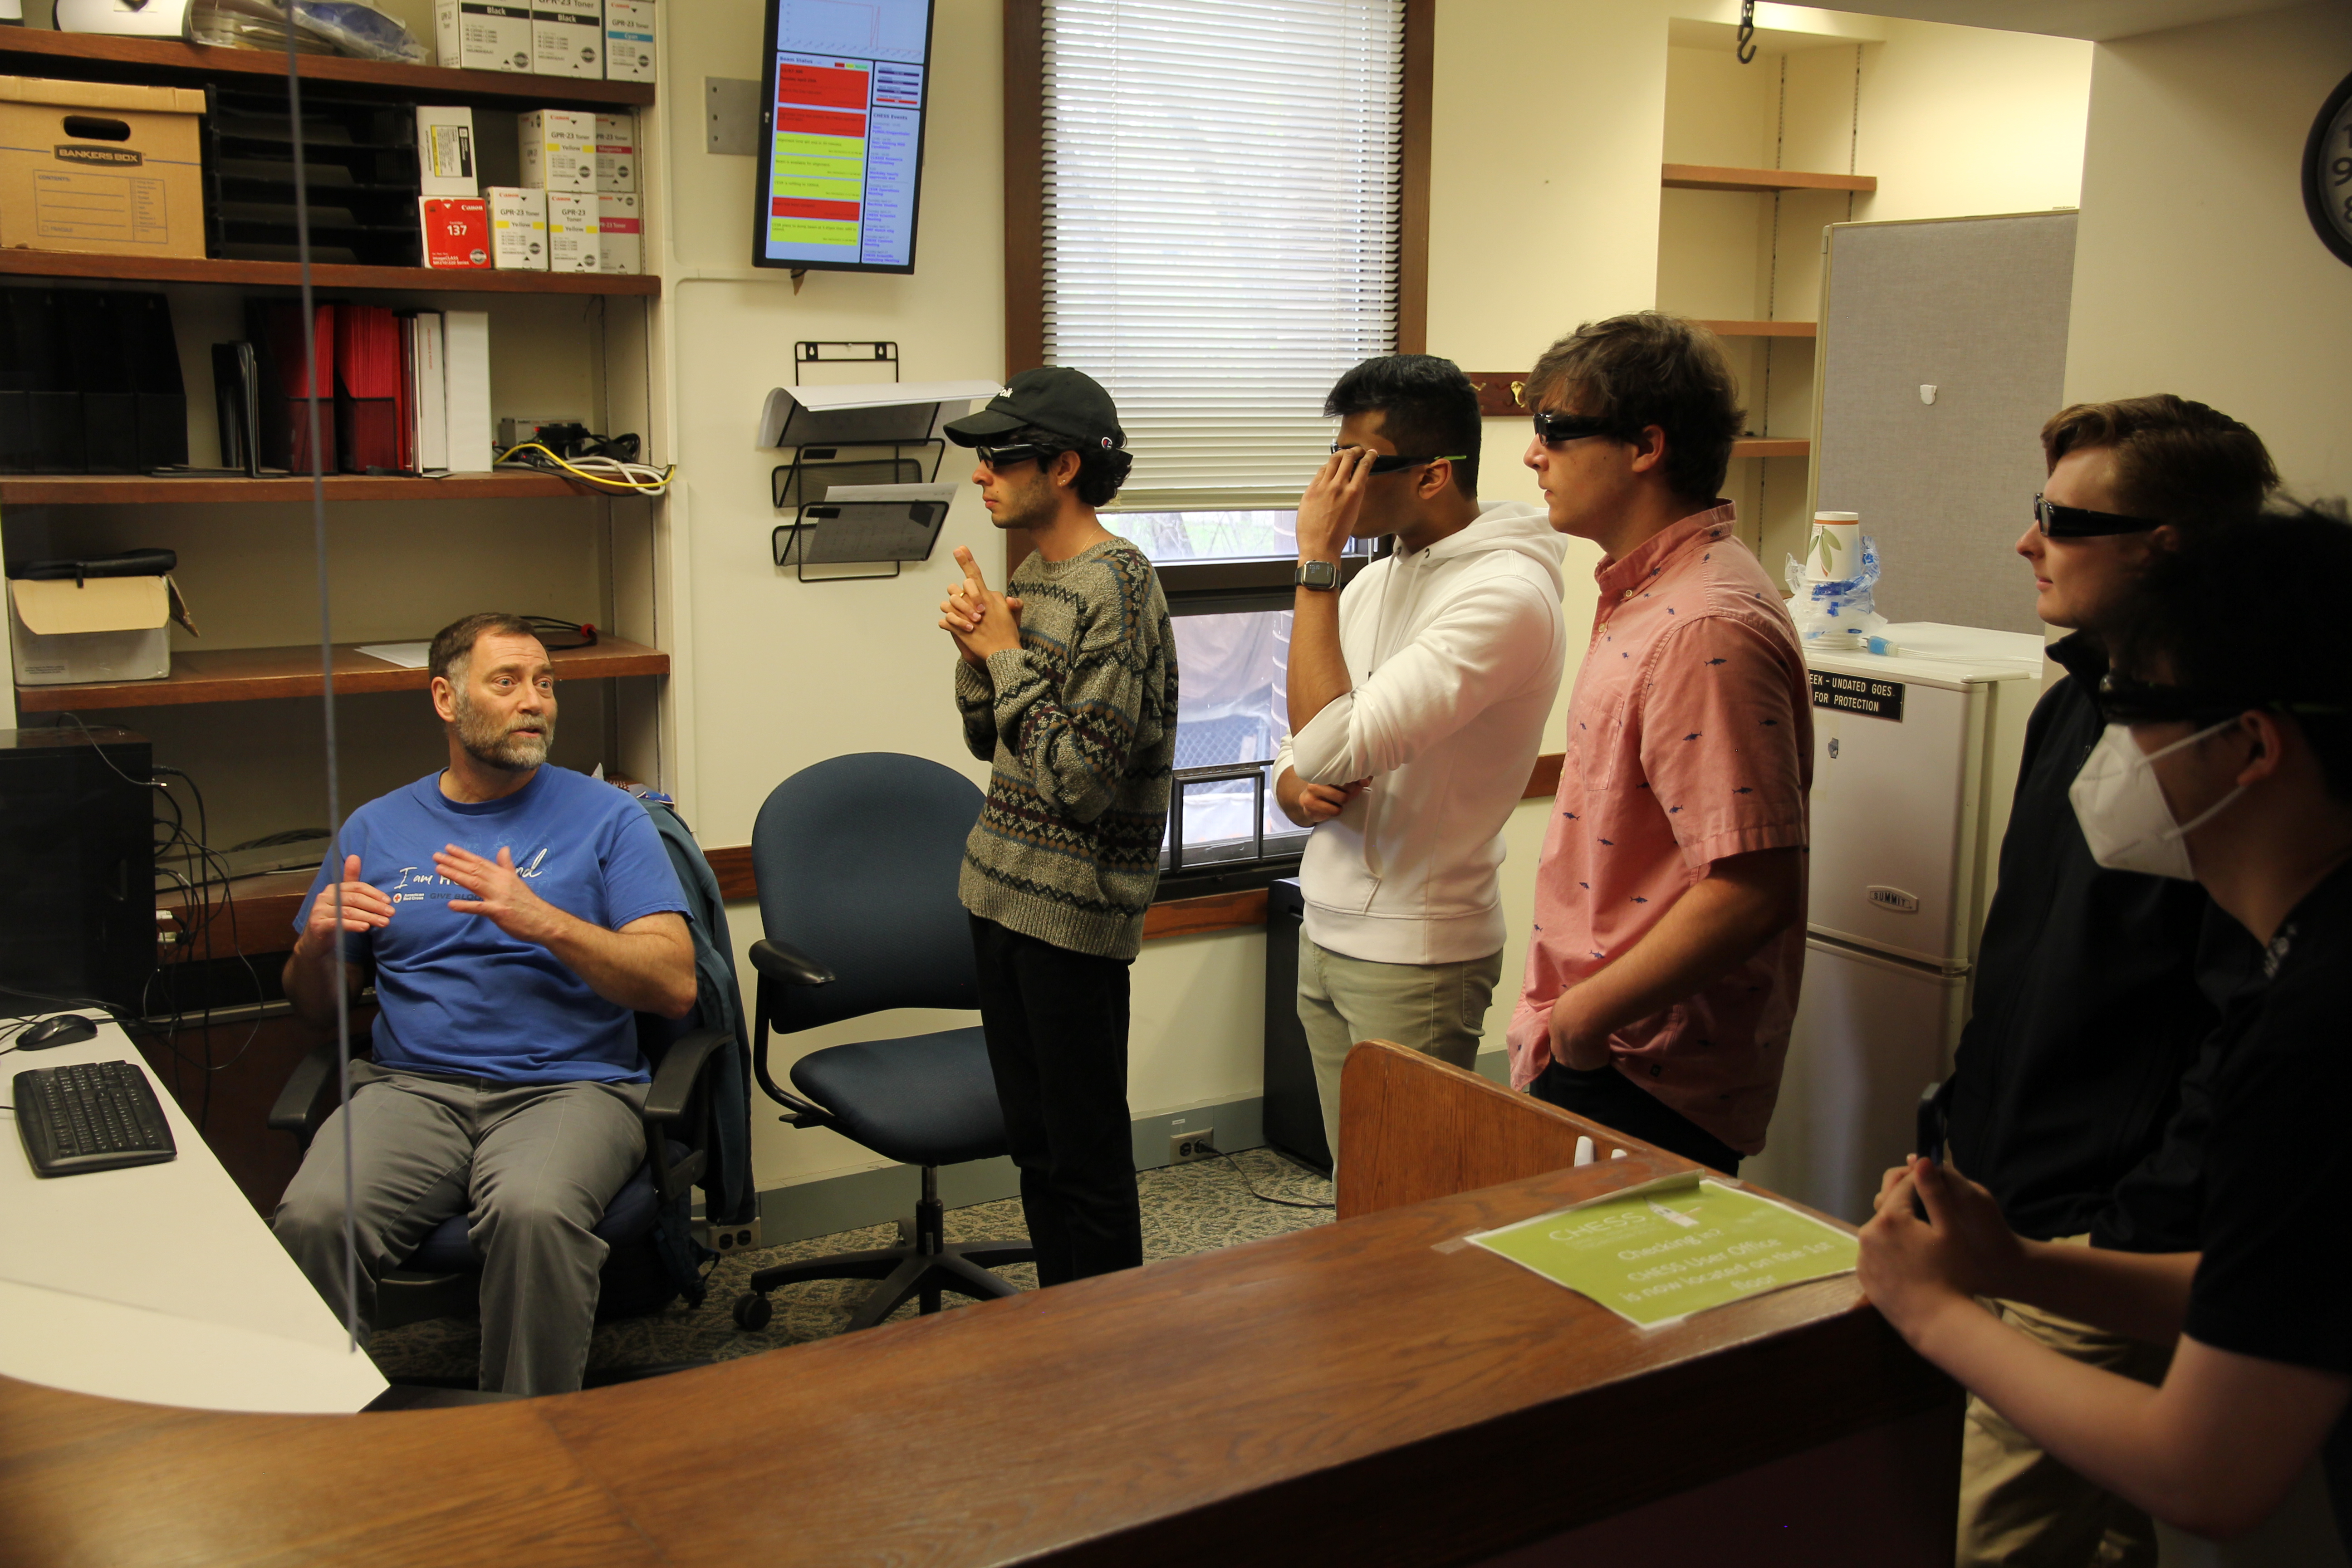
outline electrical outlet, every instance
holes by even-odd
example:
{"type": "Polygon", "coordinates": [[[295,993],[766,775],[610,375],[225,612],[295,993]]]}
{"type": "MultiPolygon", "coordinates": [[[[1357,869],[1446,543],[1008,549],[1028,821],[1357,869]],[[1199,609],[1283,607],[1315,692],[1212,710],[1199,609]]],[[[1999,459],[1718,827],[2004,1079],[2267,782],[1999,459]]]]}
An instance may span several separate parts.
{"type": "Polygon", "coordinates": [[[1170,1163],[1188,1163],[1213,1157],[1217,1152],[1213,1143],[1213,1127],[1204,1126],[1170,1134],[1170,1163]]]}
{"type": "Polygon", "coordinates": [[[757,1248],[761,1246],[761,1220],[756,1215],[751,1220],[718,1227],[707,1220],[694,1222],[695,1237],[700,1244],[723,1256],[757,1248]]]}

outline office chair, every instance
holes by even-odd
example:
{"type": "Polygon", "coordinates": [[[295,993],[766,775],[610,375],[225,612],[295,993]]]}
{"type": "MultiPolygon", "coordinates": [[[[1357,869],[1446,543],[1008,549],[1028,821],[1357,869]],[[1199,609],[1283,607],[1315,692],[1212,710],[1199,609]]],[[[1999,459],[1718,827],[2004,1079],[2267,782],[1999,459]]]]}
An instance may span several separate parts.
{"type": "MultiPolygon", "coordinates": [[[[741,1010],[719,889],[690,833],[667,798],[632,789],[653,820],[680,879],[697,952],[698,1006],[681,1021],[637,1013],[638,1047],[654,1070],[642,1120],[648,1153],[591,1231],[611,1249],[601,1272],[596,1321],[654,1312],[681,1296],[698,1306],[704,1295],[698,1250],[688,1234],[691,1186],[701,1186],[716,1218],[722,1208],[748,1213],[754,1197],[748,1154],[748,1100],[742,1068],[741,1010]]],[[[481,1259],[469,1244],[467,1214],[460,1211],[432,1229],[402,1266],[378,1280],[375,1329],[476,1313],[481,1259]]],[[[268,1127],[295,1135],[304,1152],[336,1101],[336,1044],[330,1039],[314,1048],[290,1074],[268,1116],[268,1127]]]]}
{"type": "Polygon", "coordinates": [[[830,1127],[887,1158],[920,1167],[921,1193],[913,1219],[899,1221],[900,1245],[759,1270],[734,1306],[736,1323],[755,1331],[771,1320],[770,1289],[824,1278],[880,1280],[852,1317],[850,1331],[877,1324],[912,1297],[925,1314],[939,1311],[942,1291],[982,1300],[1017,1292],[989,1268],[1035,1258],[1027,1239],[945,1244],[937,1175],[940,1165],[1005,1154],[1008,1143],[981,1027],[830,1047],[801,1058],[790,1070],[794,1094],[775,1082],[767,1059],[770,1027],[787,1034],[886,1010],[908,1007],[975,1009],[980,1002],[969,921],[956,892],[964,843],[983,803],[980,790],[952,769],[918,757],[879,752],[840,756],[802,770],[772,791],[755,823],[752,849],[765,936],[750,950],[758,976],[752,1017],[756,1079],[796,1127],[830,1127]]]}

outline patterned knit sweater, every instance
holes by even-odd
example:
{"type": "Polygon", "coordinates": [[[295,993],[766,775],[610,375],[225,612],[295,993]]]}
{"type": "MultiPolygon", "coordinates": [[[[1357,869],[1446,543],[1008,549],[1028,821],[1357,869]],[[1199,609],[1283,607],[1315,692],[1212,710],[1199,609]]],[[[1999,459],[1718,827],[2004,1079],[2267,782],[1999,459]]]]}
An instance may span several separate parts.
{"type": "Polygon", "coordinates": [[[1155,889],[1169,805],[1178,710],[1176,649],[1164,597],[1150,561],[1129,542],[1112,539],[1055,563],[1034,552],[1017,568],[1006,592],[1024,600],[1021,649],[997,652],[983,668],[959,658],[954,689],[972,754],[993,763],[986,805],[968,841],[958,890],[971,913],[1061,948],[1123,961],[1139,953],[1146,912],[1155,889]]]}

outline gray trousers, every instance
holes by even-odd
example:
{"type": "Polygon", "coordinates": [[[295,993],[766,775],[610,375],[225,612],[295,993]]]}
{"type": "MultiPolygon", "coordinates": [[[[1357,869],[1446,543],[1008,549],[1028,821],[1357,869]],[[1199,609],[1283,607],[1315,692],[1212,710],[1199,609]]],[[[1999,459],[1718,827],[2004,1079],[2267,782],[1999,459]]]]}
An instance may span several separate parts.
{"type": "Polygon", "coordinates": [[[351,1126],[360,1321],[363,1336],[375,1310],[374,1280],[401,1265],[432,1229],[455,1214],[467,1213],[472,1247],[482,1257],[480,1388],[525,1394],[570,1392],[582,1386],[606,1245],[590,1233],[612,1198],[645,1159],[640,1113],[648,1085],[586,1082],[528,1086],[393,1072],[355,1061],[351,1103],[327,1118],[273,1215],[273,1232],[340,1318],[345,1311],[343,1128],[351,1126]]]}
{"type": "Polygon", "coordinates": [[[1328,1142],[1336,1167],[1339,1155],[1341,1073],[1348,1054],[1358,1042],[1377,1037],[1402,1045],[1466,1069],[1474,1068],[1488,1006],[1500,974],[1502,952],[1470,961],[1430,965],[1393,963],[1352,958],[1320,947],[1301,932],[1298,958],[1299,991],[1297,1009],[1313,1063],[1328,1142]]]}

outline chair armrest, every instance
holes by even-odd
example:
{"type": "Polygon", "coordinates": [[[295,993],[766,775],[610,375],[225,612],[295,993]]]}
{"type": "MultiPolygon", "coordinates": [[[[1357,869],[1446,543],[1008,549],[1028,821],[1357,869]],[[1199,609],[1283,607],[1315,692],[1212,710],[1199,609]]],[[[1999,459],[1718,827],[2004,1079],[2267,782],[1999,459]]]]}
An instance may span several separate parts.
{"type": "Polygon", "coordinates": [[[669,1046],[654,1075],[643,1111],[645,1120],[672,1123],[682,1118],[705,1066],[715,1052],[734,1044],[731,1032],[719,1026],[696,1030],[669,1046]]]}
{"type": "Polygon", "coordinates": [[[331,1039],[318,1045],[298,1063],[284,1084],[268,1114],[267,1123],[271,1130],[291,1133],[306,1150],[318,1127],[318,1102],[330,1083],[338,1077],[338,1055],[336,1042],[331,1039]]]}
{"type": "Polygon", "coordinates": [[[833,983],[837,977],[807,955],[788,944],[763,939],[752,944],[750,952],[755,969],[761,977],[793,984],[816,985],[833,983]]]}

